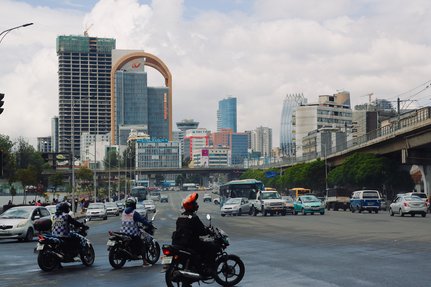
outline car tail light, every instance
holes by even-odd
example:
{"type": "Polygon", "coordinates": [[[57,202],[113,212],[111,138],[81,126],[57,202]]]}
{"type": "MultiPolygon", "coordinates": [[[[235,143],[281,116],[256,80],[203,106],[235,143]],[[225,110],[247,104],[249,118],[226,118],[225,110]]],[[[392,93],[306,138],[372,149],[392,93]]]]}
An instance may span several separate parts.
{"type": "Polygon", "coordinates": [[[45,239],[43,235],[39,234],[38,236],[38,240],[41,241],[43,241],[45,239]]]}
{"type": "Polygon", "coordinates": [[[409,206],[408,202],[404,202],[404,206],[407,207],[409,206]]]}

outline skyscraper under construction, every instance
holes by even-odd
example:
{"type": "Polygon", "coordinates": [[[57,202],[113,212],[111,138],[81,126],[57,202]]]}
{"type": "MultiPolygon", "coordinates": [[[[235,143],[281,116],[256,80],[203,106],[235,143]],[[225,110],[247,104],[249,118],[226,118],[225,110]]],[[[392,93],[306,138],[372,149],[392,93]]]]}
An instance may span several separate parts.
{"type": "Polygon", "coordinates": [[[59,80],[59,151],[66,152],[72,152],[71,146],[73,146],[74,154],[78,156],[80,149],[80,137],[82,132],[88,132],[91,134],[105,134],[110,131],[111,107],[110,79],[112,51],[115,47],[115,39],[91,37],[85,36],[58,36],[56,48],[59,62],[59,68],[58,72],[59,80]]]}

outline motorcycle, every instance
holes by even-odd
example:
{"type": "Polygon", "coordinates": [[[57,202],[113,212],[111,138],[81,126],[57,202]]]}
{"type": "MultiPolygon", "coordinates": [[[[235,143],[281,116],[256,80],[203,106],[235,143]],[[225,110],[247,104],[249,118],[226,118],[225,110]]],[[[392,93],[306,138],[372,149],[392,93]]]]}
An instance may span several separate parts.
{"type": "Polygon", "coordinates": [[[162,249],[164,256],[162,261],[167,267],[165,275],[165,280],[168,287],[179,286],[189,286],[195,282],[201,282],[211,284],[214,280],[222,286],[233,286],[239,283],[242,279],[245,273],[245,265],[238,256],[226,253],[225,250],[229,245],[228,235],[221,229],[211,226],[211,217],[208,213],[207,218],[210,222],[208,228],[210,235],[205,240],[211,241],[218,249],[214,264],[208,266],[200,259],[198,254],[195,254],[189,250],[175,245],[163,245],[162,249]]]}
{"type": "MultiPolygon", "coordinates": [[[[95,257],[94,249],[89,239],[85,238],[85,244],[82,244],[72,237],[67,238],[55,236],[49,233],[39,234],[38,241],[35,251],[38,255],[37,261],[41,270],[48,272],[61,267],[61,263],[69,263],[81,261],[85,266],[90,266],[94,263],[95,257]]],[[[77,228],[73,228],[73,230],[82,236],[86,238],[89,227],[85,225],[86,220],[84,220],[84,226],[77,228]]]]}
{"type": "MultiPolygon", "coordinates": [[[[155,264],[159,260],[161,251],[160,250],[160,245],[154,238],[155,229],[158,229],[154,225],[148,226],[144,226],[140,223],[139,225],[140,230],[145,231],[146,235],[142,232],[141,233],[141,239],[143,244],[144,252],[144,256],[137,254],[140,253],[133,249],[132,241],[132,237],[124,233],[118,232],[109,231],[109,238],[107,242],[108,249],[109,253],[109,262],[113,268],[118,269],[122,268],[127,261],[138,260],[144,260],[151,264],[155,264]]],[[[152,223],[154,220],[156,213],[155,213],[150,221],[152,223]]]]}

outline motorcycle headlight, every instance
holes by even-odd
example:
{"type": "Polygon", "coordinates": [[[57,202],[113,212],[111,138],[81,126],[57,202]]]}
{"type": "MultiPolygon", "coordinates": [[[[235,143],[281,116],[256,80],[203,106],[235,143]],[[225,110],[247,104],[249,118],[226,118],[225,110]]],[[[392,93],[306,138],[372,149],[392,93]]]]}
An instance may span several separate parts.
{"type": "Polygon", "coordinates": [[[20,221],[17,225],[17,228],[23,227],[27,224],[27,220],[22,220],[24,221],[20,221]]]}

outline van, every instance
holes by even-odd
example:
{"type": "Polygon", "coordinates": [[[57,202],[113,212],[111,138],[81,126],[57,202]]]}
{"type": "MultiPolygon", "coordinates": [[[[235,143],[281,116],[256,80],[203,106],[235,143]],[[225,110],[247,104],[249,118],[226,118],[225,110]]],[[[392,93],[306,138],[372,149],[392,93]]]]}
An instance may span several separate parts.
{"type": "Polygon", "coordinates": [[[376,190],[357,190],[359,191],[354,191],[350,200],[350,209],[353,214],[356,210],[360,213],[365,210],[367,210],[370,214],[373,210],[377,214],[380,208],[381,200],[380,193],[376,190]]]}

